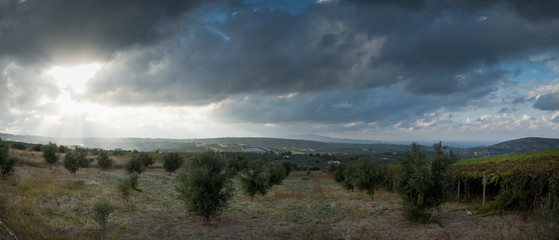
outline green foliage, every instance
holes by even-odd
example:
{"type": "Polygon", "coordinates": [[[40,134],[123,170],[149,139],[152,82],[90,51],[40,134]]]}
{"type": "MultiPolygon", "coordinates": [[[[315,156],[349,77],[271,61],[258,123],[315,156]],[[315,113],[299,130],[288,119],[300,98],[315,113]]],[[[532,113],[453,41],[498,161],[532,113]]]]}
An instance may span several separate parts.
{"type": "Polygon", "coordinates": [[[385,166],[377,164],[372,161],[370,161],[363,159],[361,159],[351,165],[354,165],[353,170],[355,171],[354,178],[354,183],[357,188],[361,191],[365,191],[371,196],[371,200],[373,200],[373,195],[375,190],[381,187],[387,174],[387,170],[385,166]]]}
{"type": "Polygon", "coordinates": [[[92,213],[92,217],[94,221],[96,221],[100,226],[104,237],[106,230],[106,225],[108,221],[109,216],[112,212],[116,210],[116,207],[109,202],[108,200],[103,198],[96,201],[93,205],[92,210],[91,208],[92,213]]]}
{"type": "Polygon", "coordinates": [[[461,160],[454,164],[458,166],[469,165],[473,165],[487,163],[512,162],[517,161],[521,161],[535,159],[549,159],[553,157],[559,156],[559,147],[554,149],[550,149],[538,151],[522,153],[514,154],[510,154],[494,156],[477,158],[473,158],[461,160]]]}
{"type": "Polygon", "coordinates": [[[74,175],[74,178],[76,175],[76,171],[80,168],[85,168],[89,167],[89,161],[86,157],[87,153],[85,149],[77,148],[77,147],[73,150],[68,150],[68,151],[65,155],[63,161],[64,166],[68,171],[74,175]]]}
{"type": "Polygon", "coordinates": [[[165,170],[165,171],[169,172],[169,176],[171,174],[181,167],[183,163],[184,162],[182,157],[177,153],[167,153],[163,158],[163,166],[165,170]]]}
{"type": "Polygon", "coordinates": [[[344,167],[342,173],[344,177],[343,176],[342,186],[346,189],[350,191],[353,191],[355,187],[356,171],[356,166],[352,164],[349,164],[344,167]]]}
{"type": "Polygon", "coordinates": [[[26,144],[25,144],[21,142],[14,142],[13,144],[12,142],[11,148],[21,150],[26,150],[27,148],[26,144]]]}
{"type": "Polygon", "coordinates": [[[396,179],[396,188],[402,199],[402,210],[405,217],[410,220],[415,221],[423,221],[429,219],[431,209],[439,206],[449,198],[450,190],[450,186],[452,183],[452,174],[450,170],[450,166],[453,160],[452,154],[447,154],[443,151],[446,147],[440,143],[432,145],[435,151],[435,157],[429,165],[425,160],[425,154],[421,149],[420,145],[412,142],[411,149],[406,151],[404,157],[398,159],[398,167],[396,179]]]}
{"type": "Polygon", "coordinates": [[[141,189],[138,188],[138,180],[139,176],[136,172],[129,174],[125,177],[119,180],[117,185],[117,189],[122,195],[125,200],[128,201],[130,194],[131,190],[135,190],[136,191],[141,192],[141,189]]]}
{"type": "Polygon", "coordinates": [[[334,167],[333,172],[335,181],[339,183],[343,183],[345,180],[345,169],[346,169],[348,165],[344,163],[339,163],[341,164],[334,164],[330,165],[334,167]]]}
{"type": "Polygon", "coordinates": [[[97,162],[97,166],[102,169],[107,169],[111,168],[113,164],[113,160],[108,156],[107,152],[103,151],[101,151],[97,156],[96,158],[97,162]]]}
{"type": "Polygon", "coordinates": [[[278,164],[268,164],[268,169],[269,183],[270,187],[274,185],[280,185],[287,176],[285,168],[282,165],[278,164]]]}
{"type": "Polygon", "coordinates": [[[261,161],[250,161],[246,170],[244,170],[240,178],[243,190],[246,194],[250,196],[252,201],[254,196],[259,193],[263,196],[266,194],[269,188],[269,178],[267,173],[265,172],[263,164],[261,161]]]}
{"type": "Polygon", "coordinates": [[[155,163],[153,158],[146,153],[145,152],[141,152],[136,156],[145,168],[146,168],[154,164],[155,163]]]}
{"type": "Polygon", "coordinates": [[[145,172],[145,166],[142,161],[138,156],[139,155],[135,154],[126,162],[124,167],[128,173],[132,173],[137,172],[135,173],[141,174],[144,170],[145,172]]]}
{"type": "Polygon", "coordinates": [[[49,144],[42,147],[42,155],[45,160],[46,163],[49,164],[49,169],[52,169],[52,165],[58,162],[60,156],[58,153],[58,148],[56,144],[54,143],[49,142],[49,144]]]}
{"type": "Polygon", "coordinates": [[[12,158],[14,157],[9,157],[9,148],[8,144],[0,139],[0,176],[6,176],[14,171],[14,167],[17,160],[18,159],[12,158]]]}
{"type": "Polygon", "coordinates": [[[58,152],[61,153],[65,153],[69,151],[70,150],[67,146],[61,145],[58,147],[58,152]]]}
{"type": "Polygon", "coordinates": [[[228,201],[231,199],[233,189],[231,185],[231,180],[225,171],[226,165],[226,161],[218,154],[209,151],[202,153],[196,154],[189,159],[187,167],[183,168],[177,178],[177,184],[175,187],[178,194],[178,198],[183,202],[185,207],[189,213],[196,216],[203,217],[206,222],[219,216],[228,205],[228,201]]]}
{"type": "Polygon", "coordinates": [[[536,232],[538,239],[559,239],[559,181],[556,180],[551,181],[550,192],[543,198],[541,203],[539,207],[536,212],[536,222],[535,226],[536,232]]]}
{"type": "Polygon", "coordinates": [[[32,151],[41,152],[43,148],[43,145],[41,144],[36,144],[38,145],[34,145],[30,150],[32,151]]]}
{"type": "Polygon", "coordinates": [[[291,172],[297,168],[297,165],[291,162],[285,161],[280,164],[284,167],[286,174],[284,175],[288,176],[291,172]]]}

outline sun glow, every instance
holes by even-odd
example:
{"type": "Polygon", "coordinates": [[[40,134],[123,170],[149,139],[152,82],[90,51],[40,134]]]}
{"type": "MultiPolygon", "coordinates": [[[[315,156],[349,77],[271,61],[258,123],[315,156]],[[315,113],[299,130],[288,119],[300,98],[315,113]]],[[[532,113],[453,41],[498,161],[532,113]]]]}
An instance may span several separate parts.
{"type": "Polygon", "coordinates": [[[48,70],[46,74],[55,78],[60,88],[64,90],[77,92],[78,93],[84,93],[86,89],[86,82],[94,76],[99,69],[100,69],[101,65],[96,63],[89,63],[91,64],[86,64],[67,67],[55,66],[48,70]]]}

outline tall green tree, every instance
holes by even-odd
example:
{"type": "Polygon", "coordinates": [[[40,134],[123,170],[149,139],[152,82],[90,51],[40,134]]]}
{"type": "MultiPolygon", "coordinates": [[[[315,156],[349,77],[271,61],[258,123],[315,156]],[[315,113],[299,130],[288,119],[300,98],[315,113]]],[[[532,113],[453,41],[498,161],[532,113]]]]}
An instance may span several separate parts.
{"type": "Polygon", "coordinates": [[[226,207],[233,194],[233,190],[230,177],[226,172],[226,162],[221,155],[210,151],[197,154],[191,157],[176,179],[177,183],[175,187],[178,194],[178,198],[182,201],[186,209],[190,214],[201,217],[207,222],[219,216],[226,207]]]}
{"type": "Polygon", "coordinates": [[[46,163],[49,164],[49,169],[52,169],[52,165],[58,162],[60,156],[58,153],[58,148],[56,144],[56,143],[49,142],[49,144],[45,145],[42,146],[42,155],[45,160],[46,163]]]}
{"type": "Polygon", "coordinates": [[[431,209],[439,206],[448,199],[450,192],[450,186],[452,183],[452,177],[450,167],[452,161],[452,157],[444,152],[445,147],[440,143],[432,145],[435,151],[435,158],[429,164],[425,159],[425,154],[418,143],[412,143],[410,150],[407,150],[403,158],[398,158],[398,167],[396,179],[396,188],[402,199],[402,208],[404,216],[410,220],[417,221],[421,221],[429,219],[431,209]]]}
{"type": "Polygon", "coordinates": [[[266,171],[262,162],[260,161],[250,161],[246,170],[243,171],[240,177],[240,179],[244,193],[250,196],[252,202],[255,194],[260,194],[263,196],[266,194],[269,188],[269,177],[266,171]]]}

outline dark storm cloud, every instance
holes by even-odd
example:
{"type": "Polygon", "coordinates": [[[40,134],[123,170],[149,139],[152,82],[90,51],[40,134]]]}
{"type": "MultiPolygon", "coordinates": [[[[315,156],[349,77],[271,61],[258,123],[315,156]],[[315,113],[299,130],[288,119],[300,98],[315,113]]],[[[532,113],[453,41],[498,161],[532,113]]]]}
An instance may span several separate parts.
{"type": "Polygon", "coordinates": [[[219,101],[238,94],[256,94],[271,95],[339,90],[356,90],[390,86],[397,83],[405,83],[406,92],[423,95],[449,95],[459,92],[489,93],[496,90],[498,85],[518,75],[522,69],[510,70],[503,67],[503,63],[526,60],[533,55],[558,48],[559,22],[553,13],[533,4],[527,10],[518,6],[525,6],[520,2],[452,1],[396,1],[378,3],[374,1],[345,1],[340,4],[309,1],[303,7],[297,6],[296,11],[288,11],[289,6],[269,8],[248,4],[224,5],[214,4],[195,12],[197,17],[191,17],[176,31],[174,37],[161,40],[151,46],[151,53],[133,56],[136,60],[115,61],[119,66],[100,74],[91,84],[96,98],[123,104],[159,103],[163,104],[196,105],[219,101]],[[149,73],[150,66],[162,60],[168,61],[162,72],[155,74],[149,73]],[[534,15],[541,11],[547,20],[541,21],[534,15]],[[204,16],[201,11],[212,10],[204,16]]]}
{"type": "Polygon", "coordinates": [[[540,96],[536,101],[533,106],[534,108],[542,110],[546,110],[555,111],[559,110],[559,92],[554,92],[556,93],[551,93],[540,96]]]}
{"type": "Polygon", "coordinates": [[[186,1],[178,0],[167,1],[135,0],[131,1],[65,0],[0,0],[0,55],[8,55],[22,62],[32,62],[36,64],[74,64],[85,61],[105,60],[113,55],[115,51],[137,46],[153,44],[159,39],[173,33],[175,27],[173,23],[179,17],[195,5],[205,1],[186,1]]]}
{"type": "MultiPolygon", "coordinates": [[[[58,64],[79,61],[100,61],[107,64],[88,84],[87,100],[116,105],[170,104],[175,105],[203,105],[223,101],[216,115],[226,118],[257,122],[311,121],[337,123],[354,121],[395,123],[409,117],[411,121],[442,109],[450,111],[470,105],[483,105],[485,100],[522,71],[509,69],[504,65],[517,61],[528,61],[531,56],[557,52],[559,48],[559,18],[554,1],[420,1],[349,1],[317,3],[313,1],[203,1],[112,1],[29,0],[22,3],[14,0],[0,0],[0,55],[15,59],[23,64],[58,64]],[[295,94],[292,98],[277,98],[277,96],[295,94]]],[[[521,97],[507,101],[520,105],[524,101],[521,97]]],[[[543,97],[533,106],[541,109],[542,103],[543,97]]]]}

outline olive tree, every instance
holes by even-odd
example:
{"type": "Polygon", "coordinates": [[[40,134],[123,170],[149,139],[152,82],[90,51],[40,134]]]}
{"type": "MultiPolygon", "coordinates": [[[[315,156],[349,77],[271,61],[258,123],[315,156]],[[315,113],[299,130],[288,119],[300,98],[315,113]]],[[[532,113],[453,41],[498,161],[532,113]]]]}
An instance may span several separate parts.
{"type": "Polygon", "coordinates": [[[56,143],[49,142],[49,144],[47,145],[42,146],[41,151],[42,149],[42,155],[45,160],[46,163],[49,164],[49,169],[52,169],[52,165],[58,162],[60,156],[58,153],[58,148],[56,144],[56,143]]]}
{"type": "Polygon", "coordinates": [[[226,162],[221,155],[210,151],[197,154],[191,157],[176,179],[177,183],[175,187],[178,194],[178,198],[182,201],[186,209],[190,214],[201,217],[207,222],[219,216],[226,207],[233,194],[233,190],[230,177],[226,172],[226,162]]]}
{"type": "Polygon", "coordinates": [[[163,158],[163,166],[164,168],[169,174],[170,175],[182,166],[183,162],[184,162],[182,157],[177,153],[167,153],[163,158]]]}
{"type": "Polygon", "coordinates": [[[5,176],[13,172],[16,159],[12,157],[9,157],[9,148],[8,144],[0,139],[0,174],[1,176],[5,176]]]}
{"type": "Polygon", "coordinates": [[[382,186],[384,182],[386,175],[387,170],[386,170],[385,166],[363,159],[361,159],[356,162],[352,163],[355,167],[353,168],[355,171],[354,178],[354,183],[357,188],[361,191],[366,191],[369,196],[371,196],[371,200],[374,200],[374,197],[373,197],[375,190],[382,186]]]}
{"type": "Polygon", "coordinates": [[[264,195],[266,194],[269,188],[269,175],[267,174],[261,161],[250,161],[246,170],[243,171],[240,177],[240,179],[244,193],[250,196],[252,202],[254,196],[259,193],[259,194],[264,195]]]}
{"type": "Polygon", "coordinates": [[[89,167],[89,161],[86,157],[88,152],[84,149],[78,148],[77,147],[73,150],[67,150],[63,160],[64,167],[71,173],[75,176],[76,176],[76,171],[80,168],[85,168],[89,167]]]}
{"type": "Polygon", "coordinates": [[[412,143],[410,150],[407,150],[403,158],[398,158],[398,166],[396,180],[396,188],[402,199],[402,209],[404,216],[410,220],[419,221],[427,220],[430,216],[430,210],[441,205],[448,199],[452,182],[452,175],[450,170],[450,166],[455,157],[453,154],[447,154],[443,151],[446,147],[440,143],[432,145],[435,151],[435,158],[430,163],[425,160],[425,154],[418,144],[412,143]]]}

